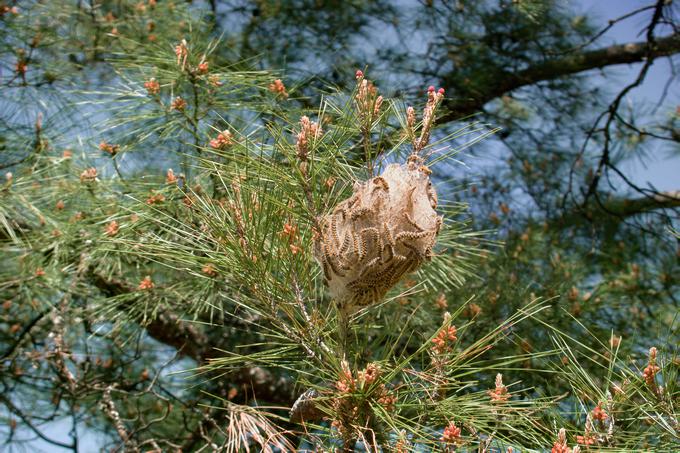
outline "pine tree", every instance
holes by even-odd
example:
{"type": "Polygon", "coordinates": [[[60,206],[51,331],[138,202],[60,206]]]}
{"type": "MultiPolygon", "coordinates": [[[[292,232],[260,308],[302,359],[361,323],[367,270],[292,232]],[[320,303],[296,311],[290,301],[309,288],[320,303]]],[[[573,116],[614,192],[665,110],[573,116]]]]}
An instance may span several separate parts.
{"type": "MultiPolygon", "coordinates": [[[[659,344],[634,359],[620,348],[629,341],[581,315],[579,305],[603,297],[601,314],[616,308],[609,298],[659,296],[634,265],[606,292],[586,296],[569,282],[589,276],[563,242],[555,244],[558,227],[527,224],[521,233],[509,229],[505,249],[473,219],[486,206],[468,206],[462,200],[465,184],[446,184],[459,152],[499,132],[492,122],[472,121],[448,127],[456,99],[442,89],[420,87],[412,103],[383,94],[400,88],[383,86],[352,66],[342,68],[348,84],[288,83],[288,74],[262,68],[262,60],[246,59],[216,32],[217,16],[179,2],[32,2],[0,6],[3,55],[11,70],[3,72],[0,219],[1,378],[5,439],[11,447],[36,436],[51,445],[78,450],[83,427],[107,434],[103,447],[121,451],[332,451],[424,451],[548,449],[560,452],[591,448],[616,451],[671,450],[677,445],[677,358],[659,344]],[[45,424],[60,420],[73,425],[70,435],[57,438],[45,432],[45,424]],[[544,272],[541,285],[525,285],[525,278],[544,272]]],[[[531,22],[547,10],[522,2],[517,14],[531,22]]]]}

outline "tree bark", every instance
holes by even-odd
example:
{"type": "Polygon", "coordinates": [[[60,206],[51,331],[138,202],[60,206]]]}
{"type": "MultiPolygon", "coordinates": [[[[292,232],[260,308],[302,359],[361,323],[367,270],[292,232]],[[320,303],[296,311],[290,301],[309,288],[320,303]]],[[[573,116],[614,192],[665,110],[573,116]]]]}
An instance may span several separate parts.
{"type": "MultiPolygon", "coordinates": [[[[163,311],[147,324],[143,326],[150,337],[162,343],[176,348],[181,355],[193,359],[200,365],[205,365],[213,358],[219,357],[218,345],[211,344],[210,339],[199,329],[195,326],[182,320],[176,315],[167,311],[163,311]]],[[[259,366],[245,366],[228,374],[227,377],[232,385],[236,387],[245,394],[270,403],[277,404],[287,407],[291,406],[294,400],[292,383],[288,379],[278,377],[269,371],[259,366]]],[[[134,291],[135,287],[120,280],[110,279],[95,273],[91,273],[91,282],[105,295],[109,297],[134,291]]]]}
{"type": "Polygon", "coordinates": [[[663,192],[653,195],[636,198],[624,198],[620,197],[605,199],[601,200],[601,205],[595,201],[588,203],[586,207],[579,207],[566,212],[554,219],[554,223],[561,225],[571,225],[581,223],[587,218],[591,218],[597,213],[602,213],[606,215],[623,219],[661,209],[672,209],[680,207],[680,189],[679,191],[663,192]]]}
{"type": "MultiPolygon", "coordinates": [[[[524,70],[518,72],[500,71],[494,79],[486,88],[484,92],[474,96],[459,98],[454,97],[446,102],[449,112],[436,121],[441,124],[459,119],[464,116],[476,113],[481,110],[486,103],[504,94],[519,88],[542,82],[580,73],[586,71],[615,65],[636,63],[644,61],[648,56],[655,58],[672,55],[680,52],[680,33],[676,33],[656,40],[654,47],[650,51],[648,42],[644,41],[614,45],[594,50],[578,52],[561,58],[557,58],[534,64],[524,70]]],[[[455,86],[452,73],[448,77],[444,76],[442,81],[444,86],[455,86]]]]}

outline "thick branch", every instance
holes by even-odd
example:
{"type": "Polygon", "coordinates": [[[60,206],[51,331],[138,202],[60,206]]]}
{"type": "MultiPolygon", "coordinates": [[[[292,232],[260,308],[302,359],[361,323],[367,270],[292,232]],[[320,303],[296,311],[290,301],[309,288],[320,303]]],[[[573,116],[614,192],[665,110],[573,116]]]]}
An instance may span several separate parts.
{"type": "Polygon", "coordinates": [[[642,214],[653,210],[675,208],[680,207],[680,191],[672,192],[661,192],[652,196],[646,196],[638,198],[626,199],[613,199],[605,203],[605,207],[610,214],[625,217],[629,217],[635,215],[642,214]]]}
{"type": "Polygon", "coordinates": [[[594,202],[589,203],[586,209],[579,207],[559,217],[558,223],[563,225],[577,223],[583,220],[584,215],[588,218],[592,217],[595,212],[602,211],[607,214],[622,219],[662,209],[671,209],[680,207],[680,191],[673,191],[671,192],[660,192],[657,194],[635,198],[617,198],[603,199],[601,205],[594,202]]]}
{"type": "MultiPolygon", "coordinates": [[[[167,311],[161,311],[157,317],[144,326],[150,337],[162,343],[176,348],[180,354],[193,359],[200,365],[206,364],[210,358],[218,357],[218,352],[210,341],[207,335],[193,325],[183,321],[176,315],[167,311]]],[[[293,403],[292,386],[288,380],[277,377],[269,371],[261,367],[243,367],[229,374],[232,384],[249,395],[268,402],[288,406],[293,403]]],[[[91,276],[92,283],[108,297],[131,292],[137,289],[123,281],[107,278],[94,272],[91,276]]]]}
{"type": "MultiPolygon", "coordinates": [[[[590,70],[614,65],[635,63],[643,61],[649,56],[655,58],[672,55],[680,52],[680,34],[675,33],[666,37],[657,39],[653,48],[650,53],[647,41],[615,45],[595,50],[580,52],[564,57],[550,60],[533,65],[526,69],[515,73],[506,71],[501,71],[495,76],[493,81],[485,86],[485,91],[465,99],[451,99],[447,103],[450,113],[438,120],[439,123],[451,121],[480,111],[486,103],[504,94],[521,87],[579,73],[590,70]]],[[[444,86],[455,86],[455,82],[444,77],[444,86]]]]}

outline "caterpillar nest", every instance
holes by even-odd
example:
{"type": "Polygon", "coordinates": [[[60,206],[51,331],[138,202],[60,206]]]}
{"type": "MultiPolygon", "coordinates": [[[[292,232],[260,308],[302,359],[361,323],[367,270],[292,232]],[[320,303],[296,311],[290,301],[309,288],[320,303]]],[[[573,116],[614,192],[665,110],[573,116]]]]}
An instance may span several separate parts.
{"type": "Polygon", "coordinates": [[[437,197],[429,176],[430,170],[421,164],[423,160],[413,155],[406,164],[390,164],[381,175],[362,183],[356,183],[352,195],[337,205],[332,212],[321,220],[321,232],[314,241],[314,256],[323,268],[324,276],[330,292],[341,310],[350,313],[381,300],[390,289],[405,275],[418,269],[422,263],[430,259],[443,219],[436,214],[437,197]]]}

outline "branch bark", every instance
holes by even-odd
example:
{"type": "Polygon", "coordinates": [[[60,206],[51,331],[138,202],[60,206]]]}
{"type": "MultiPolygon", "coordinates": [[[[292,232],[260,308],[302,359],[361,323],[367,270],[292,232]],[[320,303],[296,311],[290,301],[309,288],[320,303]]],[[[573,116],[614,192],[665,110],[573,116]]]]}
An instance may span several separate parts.
{"type": "Polygon", "coordinates": [[[680,207],[680,190],[671,192],[661,192],[652,196],[646,196],[638,198],[624,199],[613,199],[605,203],[605,207],[609,213],[622,217],[628,217],[659,209],[668,209],[680,207]]]}
{"type": "MultiPolygon", "coordinates": [[[[516,72],[500,71],[482,93],[464,98],[448,100],[446,104],[449,110],[447,114],[438,119],[438,123],[449,122],[480,111],[486,103],[504,94],[522,87],[579,73],[586,71],[615,65],[636,63],[644,61],[650,54],[647,41],[614,45],[594,50],[579,52],[562,58],[558,58],[535,64],[522,71],[516,72]]],[[[680,32],[662,38],[658,38],[651,52],[651,58],[656,58],[672,55],[680,52],[680,32]]],[[[452,75],[443,79],[444,86],[455,86],[452,75]]]]}
{"type": "Polygon", "coordinates": [[[652,195],[635,198],[612,198],[603,200],[601,205],[595,202],[590,202],[586,208],[580,207],[575,208],[564,214],[557,219],[557,223],[564,225],[575,224],[581,222],[584,218],[590,218],[597,212],[603,212],[611,216],[618,217],[622,219],[662,209],[669,209],[680,208],[680,190],[676,191],[662,192],[652,195]]]}
{"type": "MultiPolygon", "coordinates": [[[[183,321],[175,314],[167,311],[161,311],[156,318],[143,326],[150,337],[162,343],[176,348],[181,355],[193,359],[200,365],[204,365],[212,358],[218,357],[217,345],[212,344],[208,336],[194,325],[183,321]]],[[[285,379],[278,377],[266,369],[256,366],[245,366],[229,374],[230,383],[242,391],[244,395],[250,395],[260,400],[288,407],[294,402],[292,383],[285,379]]],[[[134,291],[137,289],[124,281],[108,278],[96,273],[91,273],[91,282],[105,295],[109,297],[134,291]]]]}

